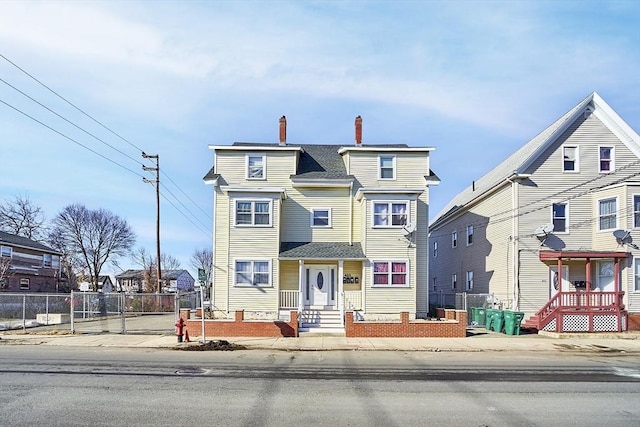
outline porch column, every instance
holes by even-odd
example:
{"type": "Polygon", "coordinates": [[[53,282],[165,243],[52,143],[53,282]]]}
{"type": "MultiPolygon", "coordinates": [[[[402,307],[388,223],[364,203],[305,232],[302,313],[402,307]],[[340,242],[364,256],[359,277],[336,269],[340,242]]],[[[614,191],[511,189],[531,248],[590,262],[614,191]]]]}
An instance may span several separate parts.
{"type": "Polygon", "coordinates": [[[622,290],[620,290],[619,273],[620,275],[619,266],[619,261],[620,259],[616,257],[614,260],[614,290],[615,294],[614,296],[615,300],[614,305],[616,310],[617,320],[617,331],[620,332],[622,331],[622,313],[620,309],[618,293],[622,290]]]}
{"type": "Polygon", "coordinates": [[[560,310],[559,311],[556,324],[556,332],[562,332],[563,328],[563,300],[564,302],[563,293],[563,279],[562,258],[559,256],[557,266],[558,287],[559,303],[560,310]]]}
{"type": "Polygon", "coordinates": [[[304,293],[305,271],[305,267],[304,260],[300,259],[299,262],[299,277],[298,310],[299,313],[302,312],[304,305],[304,293]]]}
{"type": "MultiPolygon", "coordinates": [[[[587,307],[591,307],[592,303],[591,296],[591,259],[586,257],[585,265],[586,295],[587,303],[587,307]]],[[[593,332],[593,315],[589,313],[588,316],[588,330],[593,332]]]]}
{"type": "Polygon", "coordinates": [[[344,262],[342,259],[338,261],[338,269],[337,276],[336,280],[338,281],[337,294],[337,302],[341,315],[341,323],[343,327],[345,323],[344,314],[344,285],[343,281],[344,273],[344,262]]]}

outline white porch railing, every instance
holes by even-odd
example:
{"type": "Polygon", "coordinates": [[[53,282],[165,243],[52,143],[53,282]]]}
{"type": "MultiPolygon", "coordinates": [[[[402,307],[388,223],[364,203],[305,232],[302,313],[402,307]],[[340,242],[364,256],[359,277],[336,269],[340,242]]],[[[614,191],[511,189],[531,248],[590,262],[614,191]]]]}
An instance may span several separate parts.
{"type": "Polygon", "coordinates": [[[362,310],[362,291],[344,291],[344,310],[362,310]]]}
{"type": "Polygon", "coordinates": [[[279,309],[299,309],[299,290],[280,290],[280,300],[279,309]]]}

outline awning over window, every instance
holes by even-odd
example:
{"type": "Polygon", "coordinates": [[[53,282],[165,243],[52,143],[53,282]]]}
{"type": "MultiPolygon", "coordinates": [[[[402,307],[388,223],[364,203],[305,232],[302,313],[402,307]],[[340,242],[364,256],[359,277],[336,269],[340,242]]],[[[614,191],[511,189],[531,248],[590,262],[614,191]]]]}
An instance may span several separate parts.
{"type": "Polygon", "coordinates": [[[596,259],[627,258],[629,254],[628,252],[598,251],[540,251],[539,258],[542,261],[555,261],[559,259],[565,260],[572,259],[596,259]]]}

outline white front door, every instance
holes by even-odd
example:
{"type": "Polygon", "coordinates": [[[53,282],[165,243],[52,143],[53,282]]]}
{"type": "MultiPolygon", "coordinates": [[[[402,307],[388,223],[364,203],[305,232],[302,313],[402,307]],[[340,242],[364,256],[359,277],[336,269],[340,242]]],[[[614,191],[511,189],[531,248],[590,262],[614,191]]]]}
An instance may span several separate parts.
{"type": "Polygon", "coordinates": [[[550,290],[550,299],[554,297],[561,289],[564,293],[570,290],[570,283],[568,279],[568,266],[563,266],[562,268],[563,272],[562,276],[562,280],[559,280],[558,274],[558,270],[557,266],[555,267],[550,267],[550,278],[549,282],[550,290]]]}
{"type": "Polygon", "coordinates": [[[614,261],[598,261],[597,265],[598,273],[597,282],[597,286],[596,291],[609,292],[615,292],[614,273],[614,261]]]}
{"type": "Polygon", "coordinates": [[[325,266],[315,266],[309,268],[309,291],[308,300],[310,306],[323,307],[330,305],[330,292],[331,286],[329,272],[329,267],[325,266]]]}

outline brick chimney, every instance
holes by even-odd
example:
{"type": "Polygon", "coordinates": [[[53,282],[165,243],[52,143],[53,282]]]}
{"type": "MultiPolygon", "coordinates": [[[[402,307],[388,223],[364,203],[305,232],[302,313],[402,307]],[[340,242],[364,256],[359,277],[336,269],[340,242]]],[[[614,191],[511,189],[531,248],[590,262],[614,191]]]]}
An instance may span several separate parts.
{"type": "Polygon", "coordinates": [[[280,118],[279,122],[280,126],[279,127],[279,141],[280,145],[286,145],[286,118],[284,115],[280,118]]]}
{"type": "Polygon", "coordinates": [[[362,119],[360,115],[358,115],[355,120],[355,142],[356,146],[360,146],[362,143],[362,119]]]}

